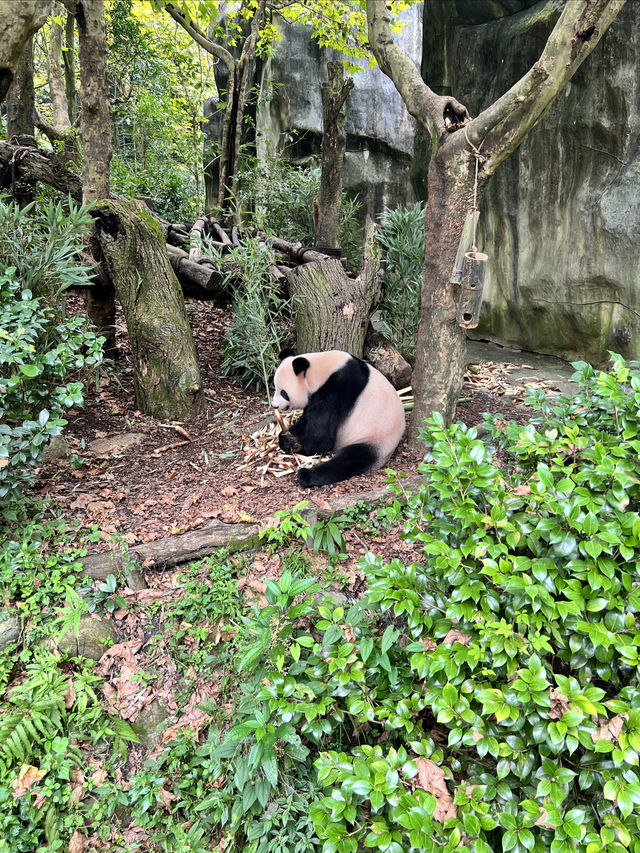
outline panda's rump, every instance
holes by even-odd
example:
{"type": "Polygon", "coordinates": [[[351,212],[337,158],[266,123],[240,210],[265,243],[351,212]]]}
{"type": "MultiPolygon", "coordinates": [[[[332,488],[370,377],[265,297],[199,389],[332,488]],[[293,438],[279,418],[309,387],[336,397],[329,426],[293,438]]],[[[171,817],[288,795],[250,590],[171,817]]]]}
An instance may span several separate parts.
{"type": "Polygon", "coordinates": [[[358,443],[369,443],[378,450],[377,464],[381,464],[395,449],[404,433],[405,425],[405,417],[404,408],[393,386],[374,368],[369,367],[369,378],[364,390],[358,397],[349,416],[339,429],[336,438],[335,449],[358,443]]]}

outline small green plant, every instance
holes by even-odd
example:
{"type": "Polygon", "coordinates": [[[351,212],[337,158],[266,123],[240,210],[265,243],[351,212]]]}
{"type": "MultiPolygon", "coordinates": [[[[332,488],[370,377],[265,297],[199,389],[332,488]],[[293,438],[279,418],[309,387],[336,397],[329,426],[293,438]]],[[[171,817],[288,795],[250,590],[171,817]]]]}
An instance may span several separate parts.
{"type": "Polygon", "coordinates": [[[22,210],[0,199],[0,509],[9,521],[17,516],[10,505],[19,498],[25,485],[33,481],[33,469],[39,462],[49,439],[61,432],[67,421],[62,417],[67,410],[83,403],[84,379],[101,366],[103,338],[91,332],[84,318],[66,319],[62,293],[69,285],[90,284],[88,265],[80,263],[81,238],[89,220],[87,212],[72,205],[67,215],[59,205],[44,205],[44,213],[34,214],[30,206],[22,210]]]}
{"type": "MultiPolygon", "coordinates": [[[[320,190],[320,168],[314,164],[303,167],[292,164],[282,154],[262,160],[246,158],[240,172],[239,205],[248,221],[264,231],[294,243],[299,242],[305,246],[314,246],[314,233],[313,210],[320,190]]],[[[340,242],[350,270],[359,270],[362,253],[362,228],[359,223],[358,214],[361,206],[358,200],[343,193],[341,204],[340,225],[340,242]]]]}
{"type": "Polygon", "coordinates": [[[305,500],[295,505],[292,509],[279,510],[274,513],[275,524],[262,533],[262,537],[272,549],[287,543],[290,539],[307,539],[311,531],[310,521],[301,514],[308,506],[309,502],[305,500]]]}
{"type": "MultiPolygon", "coordinates": [[[[273,281],[269,271],[274,262],[273,250],[257,240],[248,240],[245,246],[231,252],[239,270],[240,284],[234,284],[233,316],[225,336],[222,369],[223,375],[234,376],[244,383],[263,388],[268,399],[270,394],[270,382],[279,362],[278,356],[287,333],[287,319],[291,313],[293,301],[282,294],[277,283],[273,281]]],[[[229,274],[229,278],[236,282],[236,273],[229,274]]]]}
{"type": "Polygon", "coordinates": [[[93,586],[78,590],[87,606],[88,613],[103,613],[113,614],[117,609],[127,608],[127,601],[121,596],[117,594],[117,579],[115,575],[111,574],[106,577],[104,581],[98,583],[93,586]]]}
{"type": "Polygon", "coordinates": [[[313,550],[317,552],[322,551],[328,554],[329,557],[334,557],[344,553],[346,543],[339,524],[340,519],[336,519],[332,515],[329,519],[317,521],[313,526],[311,532],[313,539],[313,550]]]}
{"type": "Polygon", "coordinates": [[[420,315],[421,294],[425,251],[424,222],[425,207],[419,202],[410,208],[399,207],[393,210],[387,209],[380,216],[381,225],[377,233],[377,239],[384,249],[385,267],[383,279],[383,292],[379,310],[382,318],[384,333],[395,347],[413,363],[416,347],[416,338],[420,315]]]}

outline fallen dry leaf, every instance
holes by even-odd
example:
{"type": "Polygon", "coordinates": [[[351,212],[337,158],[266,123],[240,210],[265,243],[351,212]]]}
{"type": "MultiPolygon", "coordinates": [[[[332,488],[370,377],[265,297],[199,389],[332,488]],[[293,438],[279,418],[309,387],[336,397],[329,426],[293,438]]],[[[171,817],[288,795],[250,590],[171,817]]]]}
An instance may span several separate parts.
{"type": "Polygon", "coordinates": [[[68,853],[83,853],[87,848],[88,842],[88,838],[80,834],[79,830],[75,830],[71,838],[68,847],[68,853]]]}
{"type": "Polygon", "coordinates": [[[171,811],[171,805],[178,797],[174,794],[163,787],[159,789],[158,793],[159,793],[163,804],[168,811],[171,811]]]}
{"type": "Polygon", "coordinates": [[[624,725],[624,721],[628,719],[628,714],[622,713],[603,723],[596,732],[592,732],[592,739],[594,743],[600,740],[617,741],[624,725]]]}
{"type": "Polygon", "coordinates": [[[432,760],[419,756],[416,761],[418,772],[418,786],[431,794],[436,798],[437,802],[433,817],[442,824],[446,819],[457,817],[457,809],[449,792],[446,783],[443,770],[432,760]]]}
{"type": "Polygon", "coordinates": [[[455,629],[451,629],[443,639],[443,643],[448,644],[452,644],[457,642],[465,646],[468,645],[471,639],[470,635],[468,635],[455,629]]]}
{"type": "Polygon", "coordinates": [[[549,713],[550,719],[558,720],[561,719],[565,712],[571,709],[571,704],[568,698],[552,687],[550,691],[551,709],[549,713]]]}
{"type": "Polygon", "coordinates": [[[22,796],[30,790],[32,786],[41,780],[46,775],[46,771],[32,765],[23,764],[19,770],[18,777],[11,782],[13,790],[13,795],[17,798],[22,796]]]}
{"type": "Polygon", "coordinates": [[[68,710],[73,706],[76,697],[76,693],[73,680],[70,676],[67,681],[67,691],[65,695],[65,706],[68,710]]]}
{"type": "Polygon", "coordinates": [[[107,775],[107,771],[103,768],[99,768],[92,773],[91,778],[95,785],[100,786],[106,781],[107,775]]]}

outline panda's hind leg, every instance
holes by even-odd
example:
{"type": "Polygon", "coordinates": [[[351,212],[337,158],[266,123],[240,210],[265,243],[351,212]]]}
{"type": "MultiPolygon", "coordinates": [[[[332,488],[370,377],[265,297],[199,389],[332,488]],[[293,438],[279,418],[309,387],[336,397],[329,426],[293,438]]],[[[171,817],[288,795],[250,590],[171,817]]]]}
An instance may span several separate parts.
{"type": "Polygon", "coordinates": [[[319,464],[311,468],[302,468],[298,471],[297,478],[300,485],[304,487],[321,486],[345,480],[356,475],[369,472],[377,467],[378,453],[373,445],[366,443],[359,443],[346,446],[338,450],[330,460],[319,464]]]}

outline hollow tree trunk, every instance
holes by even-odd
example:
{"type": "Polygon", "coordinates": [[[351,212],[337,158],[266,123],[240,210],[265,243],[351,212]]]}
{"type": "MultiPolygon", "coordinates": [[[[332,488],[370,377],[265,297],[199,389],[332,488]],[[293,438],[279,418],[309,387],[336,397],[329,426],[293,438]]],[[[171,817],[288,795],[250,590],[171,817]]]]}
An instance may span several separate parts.
{"type": "Polygon", "coordinates": [[[287,272],[286,276],[291,295],[299,301],[296,310],[296,327],[297,347],[299,352],[312,352],[333,349],[343,350],[362,358],[365,338],[370,316],[380,296],[379,264],[372,223],[368,223],[363,267],[359,276],[354,279],[349,277],[337,259],[325,258],[303,264],[287,272]]]}
{"type": "Polygon", "coordinates": [[[103,200],[96,205],[96,231],[103,257],[125,314],[134,363],[134,384],[137,409],[156,418],[184,420],[196,415],[204,408],[205,400],[192,337],[185,310],[182,292],[168,259],[163,233],[141,201],[103,200]]]}
{"type": "Polygon", "coordinates": [[[352,78],[344,79],[344,68],[342,62],[331,61],[327,63],[329,81],[322,88],[323,133],[321,155],[321,178],[318,198],[314,203],[314,238],[316,246],[339,248],[339,232],[342,191],[342,171],[346,145],[346,99],[354,84],[352,78]]]}

